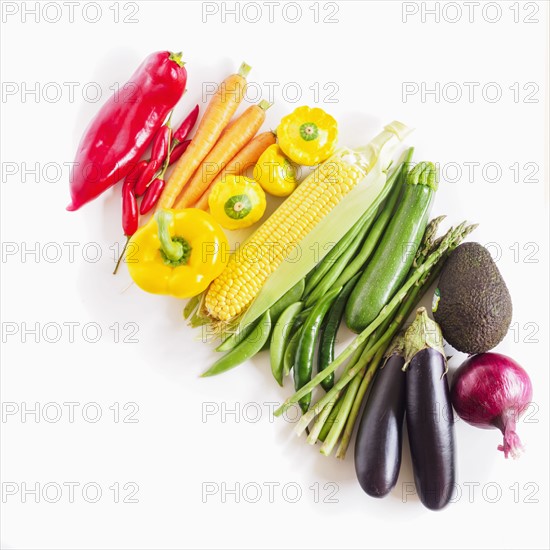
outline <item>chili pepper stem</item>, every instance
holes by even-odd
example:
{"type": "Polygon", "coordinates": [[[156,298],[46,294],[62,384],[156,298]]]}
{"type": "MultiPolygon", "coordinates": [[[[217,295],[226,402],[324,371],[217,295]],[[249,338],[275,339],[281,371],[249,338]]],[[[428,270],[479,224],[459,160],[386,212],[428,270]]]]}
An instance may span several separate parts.
{"type": "Polygon", "coordinates": [[[118,259],[114,270],[112,274],[116,276],[119,267],[124,256],[131,236],[127,236],[127,239],[125,244],[118,259]]]}

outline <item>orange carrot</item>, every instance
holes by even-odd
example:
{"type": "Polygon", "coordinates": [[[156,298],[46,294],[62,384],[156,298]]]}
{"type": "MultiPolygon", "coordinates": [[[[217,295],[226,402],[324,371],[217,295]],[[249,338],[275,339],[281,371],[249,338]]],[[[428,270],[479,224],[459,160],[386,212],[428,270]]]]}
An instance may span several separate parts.
{"type": "Polygon", "coordinates": [[[172,207],[179,194],[204,159],[212,149],[238,107],[243,98],[247,83],[246,78],[251,67],[243,62],[238,73],[229,76],[223,81],[212,98],[200,122],[193,140],[183,155],[179,159],[158,203],[157,209],[172,207]]]}
{"type": "Polygon", "coordinates": [[[276,138],[274,132],[265,132],[258,135],[254,138],[238,152],[222,171],[217,176],[195,205],[196,208],[208,210],[208,199],[210,192],[214,185],[220,181],[224,181],[225,177],[229,175],[241,175],[249,168],[255,165],[264,151],[276,142],[276,138]]]}
{"type": "Polygon", "coordinates": [[[265,111],[272,105],[266,101],[262,101],[257,105],[251,106],[226,129],[184,189],[175,204],[178,209],[188,208],[197,202],[210,185],[214,179],[224,167],[255,135],[265,120],[265,111]]]}

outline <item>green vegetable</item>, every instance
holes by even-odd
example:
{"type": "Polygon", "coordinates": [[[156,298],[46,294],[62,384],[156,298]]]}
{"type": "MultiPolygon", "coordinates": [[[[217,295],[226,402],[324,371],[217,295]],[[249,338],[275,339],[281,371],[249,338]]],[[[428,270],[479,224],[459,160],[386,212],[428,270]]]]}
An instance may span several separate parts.
{"type": "MultiPolygon", "coordinates": [[[[362,217],[352,230],[355,238],[350,239],[350,232],[335,246],[340,249],[344,249],[336,258],[330,259],[325,269],[315,273],[306,286],[306,305],[312,305],[331,288],[345,285],[363,266],[375,247],[382,234],[393,211],[401,190],[401,185],[403,176],[411,159],[414,149],[410,148],[407,152],[404,160],[397,169],[388,176],[387,187],[389,194],[388,199],[380,205],[380,215],[376,216],[362,217]],[[361,251],[350,264],[350,260],[361,246],[361,251]],[[319,272],[323,273],[322,278],[315,280],[319,272]]],[[[323,261],[321,265],[327,263],[323,261]]]]}
{"type": "Polygon", "coordinates": [[[338,163],[342,163],[342,167],[355,165],[366,174],[334,207],[311,228],[299,243],[302,254],[299,262],[288,256],[267,279],[251,304],[236,321],[245,325],[258,318],[278,300],[284,293],[307,275],[328,252],[326,245],[340,240],[355,224],[360,217],[375,214],[390,190],[387,185],[387,168],[396,145],[409,134],[409,128],[395,120],[389,125],[365,147],[354,151],[344,149],[334,159],[334,169],[340,170],[338,163]]]}
{"type": "MultiPolygon", "coordinates": [[[[302,296],[304,291],[305,283],[302,279],[276,302],[270,309],[271,324],[274,326],[282,312],[291,304],[297,302],[302,296]]],[[[216,348],[216,351],[229,351],[235,347],[241,342],[246,339],[258,324],[258,320],[247,325],[241,325],[237,328],[241,331],[236,331],[223,341],[221,345],[216,348]]],[[[269,347],[269,338],[268,338],[262,349],[269,347]]]]}
{"type": "MultiPolygon", "coordinates": [[[[318,372],[324,370],[334,359],[335,344],[338,331],[345,309],[348,298],[357,281],[359,274],[352,278],[343,288],[341,293],[331,307],[320,329],[320,340],[318,354],[318,372]]],[[[332,388],[334,381],[334,372],[329,377],[325,378],[321,383],[324,390],[328,391],[332,388]]]]}
{"type": "Polygon", "coordinates": [[[484,353],[494,348],[507,334],[512,318],[512,302],[507,286],[490,254],[487,249],[475,242],[469,242],[461,245],[451,254],[442,272],[438,285],[439,302],[434,302],[434,318],[441,328],[445,339],[457,350],[470,354],[484,353]]]}
{"type": "Polygon", "coordinates": [[[268,338],[271,330],[271,320],[269,311],[266,311],[258,324],[250,334],[238,345],[217,361],[205,372],[200,376],[205,377],[217,375],[227,371],[241,364],[259,352],[268,338]]]}
{"type": "MultiPolygon", "coordinates": [[[[378,315],[326,369],[320,372],[309,382],[288,399],[274,412],[275,416],[279,416],[293,404],[297,402],[305,395],[311,391],[325,378],[335,371],[353,354],[362,346],[376,329],[381,326],[406,296],[409,290],[431,270],[447,251],[457,246],[464,234],[468,229],[464,223],[449,231],[441,241],[436,249],[428,256],[423,264],[413,270],[410,276],[391,300],[378,315]]],[[[359,364],[348,370],[335,384],[333,388],[317,403],[314,408],[303,416],[300,425],[305,427],[322,409],[329,402],[334,399],[334,395],[343,389],[363,367],[359,364]]]]}
{"type": "Polygon", "coordinates": [[[343,400],[339,399],[336,403],[327,416],[326,420],[323,424],[321,431],[318,435],[317,439],[324,442],[330,430],[336,421],[337,416],[342,405],[343,400]]]}
{"type": "Polygon", "coordinates": [[[296,354],[296,350],[298,346],[299,339],[301,334],[303,322],[300,325],[297,319],[293,327],[294,333],[291,337],[284,352],[283,365],[283,376],[287,376],[294,367],[295,365],[296,354]]]}
{"type": "Polygon", "coordinates": [[[271,368],[274,378],[281,387],[283,384],[284,352],[291,336],[291,332],[297,316],[302,310],[304,306],[303,302],[297,302],[288,306],[280,316],[273,329],[270,341],[270,352],[271,368]]]}
{"type": "MultiPolygon", "coordinates": [[[[305,296],[309,296],[314,291],[340,258],[349,248],[365,226],[370,227],[376,213],[367,210],[347,233],[333,246],[329,252],[306,277],[306,281],[305,296]]],[[[389,179],[387,185],[391,185],[389,179]]]]}
{"type": "Polygon", "coordinates": [[[259,320],[243,326],[239,326],[239,331],[232,332],[216,349],[216,351],[221,352],[229,351],[233,349],[245,340],[259,324],[259,320]]]}
{"type": "MultiPolygon", "coordinates": [[[[314,307],[303,326],[296,350],[296,356],[294,370],[294,377],[295,389],[298,390],[305,384],[311,380],[315,350],[315,346],[318,338],[319,330],[321,324],[332,303],[341,291],[341,287],[331,291],[322,298],[314,307]]],[[[299,402],[303,412],[308,410],[311,399],[311,393],[303,397],[299,402]]]]}
{"type": "Polygon", "coordinates": [[[384,306],[401,286],[412,264],[427,224],[430,209],[437,186],[435,166],[431,163],[420,163],[408,173],[402,199],[375,253],[355,287],[346,306],[346,321],[349,328],[356,332],[361,332],[377,317],[384,306]]]}
{"type": "Polygon", "coordinates": [[[397,180],[379,216],[378,216],[361,249],[357,255],[349,265],[343,271],[334,284],[337,286],[344,285],[361,270],[368,260],[378,244],[383,235],[390,220],[392,219],[397,202],[401,194],[402,188],[412,156],[414,150],[410,147],[404,160],[399,169],[394,172],[393,177],[397,180]]]}
{"type": "MultiPolygon", "coordinates": [[[[278,320],[281,314],[285,311],[288,306],[299,301],[303,296],[305,285],[305,280],[302,279],[286,293],[269,309],[273,327],[278,320]]],[[[270,345],[270,339],[269,337],[262,349],[263,350],[269,349],[270,345]]]]}

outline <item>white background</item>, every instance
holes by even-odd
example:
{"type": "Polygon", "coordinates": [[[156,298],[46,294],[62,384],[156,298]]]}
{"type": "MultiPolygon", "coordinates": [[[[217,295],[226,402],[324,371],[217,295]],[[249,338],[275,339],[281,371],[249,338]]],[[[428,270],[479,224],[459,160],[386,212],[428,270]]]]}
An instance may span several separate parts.
{"type": "MultiPolygon", "coordinates": [[[[476,5],[470,22],[466,5],[456,23],[457,9],[440,4],[439,23],[420,10],[435,7],[434,2],[346,2],[319,4],[320,22],[306,1],[295,24],[295,8],[274,7],[273,24],[263,2],[258,23],[254,5],[235,23],[235,15],[216,13],[204,21],[200,2],[138,2],[120,2],[117,23],[114,2],[101,2],[98,22],[96,8],[76,6],[72,23],[66,5],[56,23],[57,9],[23,18],[23,6],[3,1],[2,46],[2,313],[3,331],[1,388],[4,411],[54,403],[46,412],[55,417],[55,403],[64,411],[57,423],[19,413],[2,418],[1,448],[3,493],[1,533],[4,548],[481,548],[548,548],[548,175],[545,157],[548,102],[546,63],[547,2],[495,3],[485,11],[476,5]],[[271,379],[267,358],[261,356],[222,377],[202,381],[198,376],[216,356],[182,320],[182,302],[139,292],[124,268],[113,278],[113,244],[121,243],[119,186],[76,213],[68,213],[68,169],[81,134],[116,82],[122,84],[147,54],[161,49],[183,50],[189,75],[188,92],[178,106],[175,121],[200,101],[203,82],[219,82],[245,60],[254,67],[249,79],[268,96],[268,82],[279,83],[265,127],[275,128],[280,117],[302,104],[321,103],[340,123],[342,144],[363,145],[388,122],[397,118],[417,129],[407,142],[416,146],[416,160],[434,160],[447,167],[433,211],[453,224],[464,219],[481,223],[472,238],[490,246],[513,296],[515,329],[497,349],[522,363],[533,379],[535,404],[517,429],[528,450],[518,461],[507,460],[495,449],[502,439],[497,431],[482,431],[457,422],[459,498],[441,513],[429,512],[412,496],[404,497],[413,478],[407,445],[397,488],[383,501],[365,496],[355,480],[352,451],[343,463],[323,456],[293,435],[291,423],[271,418],[269,403],[279,403],[292,392],[289,382],[282,391],[271,379]],[[440,82],[441,96],[402,95],[403,85],[433,88],[440,82]],[[97,503],[86,502],[81,489],[86,482],[100,485],[103,494],[97,503]],[[79,483],[71,503],[67,485],[58,503],[47,502],[65,482],[79,483]],[[51,482],[50,493],[23,498],[20,490],[51,482]],[[137,503],[122,503],[132,482],[138,486],[137,503]],[[98,343],[86,342],[96,334],[86,323],[96,323],[102,330],[98,343]],[[101,420],[90,422],[96,410],[82,406],[94,402],[101,408],[101,420]],[[297,82],[303,97],[292,104],[295,89],[283,85],[297,82]],[[483,89],[490,81],[502,90],[502,98],[493,102],[495,86],[483,89]],[[65,402],[78,402],[72,423],[65,402]],[[98,83],[104,95],[94,103],[95,88],[86,83],[98,83]],[[137,403],[136,423],[122,422],[135,407],[137,403]],[[223,491],[240,484],[240,499],[223,491]],[[40,176],[21,173],[39,163],[40,176]],[[72,343],[66,323],[77,322],[72,343]],[[21,335],[38,322],[41,333],[21,335]],[[116,503],[112,486],[120,483],[120,502],[116,503]],[[218,487],[216,495],[204,495],[205,487],[218,487]],[[464,96],[455,103],[456,86],[458,82],[464,96]],[[63,328],[59,342],[50,343],[58,328],[63,328]],[[476,83],[470,100],[465,82],[476,83]],[[517,183],[510,166],[520,163],[517,183]],[[120,404],[119,422],[114,418],[114,402],[120,404]],[[77,83],[73,99],[69,95],[69,82],[77,83]],[[335,88],[334,103],[322,103],[335,88]],[[69,255],[69,242],[76,243],[74,259],[69,255]],[[37,86],[40,96],[22,93],[37,86]],[[477,163],[470,179],[467,163],[477,163]],[[39,256],[21,252],[35,247],[39,256]]],[[[457,366],[464,357],[455,353],[450,366],[457,366]]]]}

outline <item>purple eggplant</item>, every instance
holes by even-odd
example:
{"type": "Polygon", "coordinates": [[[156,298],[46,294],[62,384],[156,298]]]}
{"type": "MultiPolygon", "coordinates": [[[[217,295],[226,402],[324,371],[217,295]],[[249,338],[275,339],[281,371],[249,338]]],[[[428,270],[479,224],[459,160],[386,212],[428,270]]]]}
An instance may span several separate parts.
{"type": "Polygon", "coordinates": [[[405,409],[405,385],[406,377],[402,370],[404,362],[402,338],[392,346],[389,359],[377,374],[363,413],[359,427],[355,447],[355,467],[358,480],[363,490],[372,497],[385,497],[396,484],[400,470],[402,449],[402,432],[405,409]]]}
{"type": "Polygon", "coordinates": [[[453,414],[447,377],[446,359],[442,346],[443,342],[441,332],[438,325],[428,317],[425,308],[419,308],[414,322],[405,334],[406,378],[406,409],[407,425],[416,489],[422,503],[429,509],[438,510],[447,505],[452,498],[455,482],[455,444],[453,414]]]}

